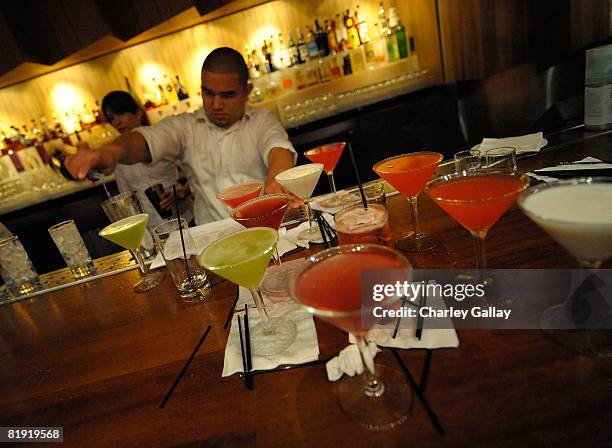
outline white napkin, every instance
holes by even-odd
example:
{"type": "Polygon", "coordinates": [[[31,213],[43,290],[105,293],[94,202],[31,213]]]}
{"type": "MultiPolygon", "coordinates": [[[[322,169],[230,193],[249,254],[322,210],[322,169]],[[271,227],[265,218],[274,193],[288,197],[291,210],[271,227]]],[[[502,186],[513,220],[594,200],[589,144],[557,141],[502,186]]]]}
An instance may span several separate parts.
{"type": "Polygon", "coordinates": [[[516,148],[516,153],[518,154],[530,152],[537,152],[547,144],[547,140],[543,138],[543,132],[538,132],[536,133],[520,136],[510,137],[497,139],[493,138],[483,138],[482,142],[474,148],[484,152],[490,149],[501,147],[512,147],[516,148]]]}
{"type": "MultiPolygon", "coordinates": [[[[589,156],[569,164],[564,164],[548,167],[538,169],[538,171],[550,171],[573,170],[579,169],[583,170],[596,169],[612,168],[612,164],[604,162],[599,159],[589,156]],[[580,165],[586,162],[590,162],[594,164],[588,164],[580,165]],[[600,162],[602,163],[595,163],[600,162]]],[[[530,172],[528,175],[540,181],[549,182],[558,180],[560,179],[556,178],[530,172]]]]}
{"type": "MultiPolygon", "coordinates": [[[[326,368],[328,379],[331,381],[335,381],[342,377],[343,373],[350,376],[359,375],[365,371],[358,347],[354,342],[340,351],[339,355],[329,360],[326,364],[326,368]]],[[[372,342],[367,344],[366,356],[368,356],[366,363],[373,362],[374,359],[377,353],[381,351],[374,342],[372,342]]]]}
{"type": "MultiPolygon", "coordinates": [[[[437,327],[445,326],[450,328],[431,328],[430,320],[426,318],[423,321],[422,331],[420,340],[416,338],[416,330],[417,318],[402,318],[400,327],[395,338],[393,336],[394,328],[376,326],[371,329],[366,336],[367,340],[375,342],[378,346],[405,349],[415,348],[422,349],[455,348],[459,346],[459,341],[456,331],[450,318],[436,318],[437,327]]],[[[447,308],[443,298],[436,296],[428,296],[426,306],[431,307],[437,310],[446,310],[447,308]]],[[[350,336],[348,341],[353,342],[350,336]]]]}
{"type": "MultiPolygon", "coordinates": [[[[296,303],[289,298],[282,299],[265,297],[267,313],[272,317],[276,317],[286,313],[286,317],[294,321],[297,327],[297,334],[296,339],[291,346],[280,354],[268,357],[252,355],[252,370],[270,370],[282,365],[301,364],[317,360],[319,355],[319,349],[316,329],[312,315],[303,309],[296,303]]],[[[233,318],[225,352],[224,366],[222,376],[229,376],[238,372],[243,372],[242,358],[237,320],[238,311],[233,318]]],[[[261,321],[256,310],[249,307],[249,325],[251,329],[261,321]]],[[[247,289],[241,288],[238,302],[253,304],[251,294],[247,289]]],[[[237,305],[237,311],[245,306],[237,305]]]]}

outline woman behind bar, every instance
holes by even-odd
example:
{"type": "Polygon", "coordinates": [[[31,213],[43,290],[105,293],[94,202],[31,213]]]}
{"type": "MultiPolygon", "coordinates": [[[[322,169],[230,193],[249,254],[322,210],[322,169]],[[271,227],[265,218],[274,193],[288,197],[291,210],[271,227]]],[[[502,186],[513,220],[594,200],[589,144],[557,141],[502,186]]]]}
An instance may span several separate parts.
{"type": "MultiPolygon", "coordinates": [[[[144,207],[149,216],[149,225],[156,226],[162,219],[145,194],[145,190],[154,185],[161,183],[165,191],[161,199],[161,208],[171,208],[174,217],[175,212],[173,208],[174,198],[171,188],[173,184],[177,184],[178,174],[178,168],[174,161],[162,160],[154,164],[147,164],[139,163],[131,165],[118,164],[114,174],[118,188],[121,192],[132,191],[138,191],[144,207]]],[[[145,112],[128,92],[120,91],[113,91],[106,95],[102,102],[102,110],[109,123],[122,134],[142,126],[148,126],[149,122],[145,112]]],[[[182,215],[190,222],[193,216],[193,203],[190,196],[189,184],[177,185],[177,194],[181,200],[179,204],[182,215]]]]}

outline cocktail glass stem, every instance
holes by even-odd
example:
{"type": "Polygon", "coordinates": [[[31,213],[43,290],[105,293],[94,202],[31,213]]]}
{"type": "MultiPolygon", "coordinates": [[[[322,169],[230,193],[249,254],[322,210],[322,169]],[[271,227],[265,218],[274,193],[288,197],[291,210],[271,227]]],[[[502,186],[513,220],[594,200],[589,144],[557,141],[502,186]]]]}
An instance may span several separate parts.
{"type": "Polygon", "coordinates": [[[250,291],[255,303],[258,313],[260,317],[263,328],[263,335],[269,335],[275,331],[270,322],[270,318],[266,310],[264,302],[259,287],[254,288],[250,288],[250,291]]]}
{"type": "Polygon", "coordinates": [[[273,257],[275,265],[278,266],[279,266],[282,264],[281,257],[278,250],[278,247],[276,247],[275,250],[275,257],[273,257]]]}
{"type": "Polygon", "coordinates": [[[411,206],[411,213],[412,217],[415,236],[419,236],[421,234],[420,230],[418,212],[417,201],[417,197],[416,196],[408,198],[411,206]]]}
{"type": "Polygon", "coordinates": [[[382,396],[384,392],[384,385],[376,375],[374,361],[367,351],[367,346],[363,336],[354,334],[364,368],[364,373],[366,380],[364,391],[364,394],[368,397],[373,398],[382,396]]]}
{"type": "Polygon", "coordinates": [[[476,269],[485,271],[487,268],[487,263],[486,250],[485,239],[487,232],[485,231],[476,231],[471,233],[473,238],[475,258],[476,269]]]}
{"type": "Polygon", "coordinates": [[[305,202],[307,214],[307,218],[309,223],[309,229],[311,232],[313,231],[312,226],[312,214],[310,206],[310,202],[307,200],[305,202]]]}
{"type": "Polygon", "coordinates": [[[139,246],[131,251],[138,264],[139,269],[141,273],[141,277],[143,278],[146,276],[147,270],[146,266],[144,262],[144,257],[140,248],[139,246]]]}
{"type": "Polygon", "coordinates": [[[325,173],[327,174],[331,192],[334,193],[336,193],[337,192],[333,175],[333,171],[332,171],[325,173]]]}

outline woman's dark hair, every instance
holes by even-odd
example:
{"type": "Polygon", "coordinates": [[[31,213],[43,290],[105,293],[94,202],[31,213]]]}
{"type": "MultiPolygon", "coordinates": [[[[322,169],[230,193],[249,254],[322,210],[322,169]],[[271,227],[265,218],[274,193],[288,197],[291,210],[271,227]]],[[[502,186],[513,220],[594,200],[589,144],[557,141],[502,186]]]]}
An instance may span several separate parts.
{"type": "Polygon", "coordinates": [[[110,122],[109,113],[112,113],[118,115],[128,113],[137,114],[138,110],[142,111],[140,122],[144,126],[149,125],[149,121],[144,110],[142,110],[135,100],[128,92],[120,91],[112,91],[105,96],[102,101],[102,111],[108,122],[110,122]]]}

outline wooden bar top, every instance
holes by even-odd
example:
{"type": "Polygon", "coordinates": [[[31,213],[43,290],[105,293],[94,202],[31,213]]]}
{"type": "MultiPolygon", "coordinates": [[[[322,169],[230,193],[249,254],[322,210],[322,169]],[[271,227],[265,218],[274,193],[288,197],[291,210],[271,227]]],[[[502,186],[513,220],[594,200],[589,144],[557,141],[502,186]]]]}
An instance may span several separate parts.
{"type": "MultiPolygon", "coordinates": [[[[361,428],[341,414],[323,364],[255,375],[255,391],[247,391],[239,375],[221,378],[227,334],[222,327],[238,287],[227,281],[216,284],[204,303],[182,303],[169,276],[156,288],[144,294],[134,294],[130,288],[140,275],[134,270],[0,307],[0,426],[63,426],[65,446],[85,447],[134,446],[338,447],[523,446],[608,446],[612,437],[612,359],[582,356],[563,348],[539,331],[497,330],[458,330],[459,348],[434,351],[426,396],[448,432],[439,436],[419,402],[415,400],[409,422],[390,431],[376,432],[361,428]],[[160,410],[161,401],[209,324],[211,331],[166,406],[160,410]]],[[[576,261],[515,207],[501,218],[486,237],[490,268],[575,268],[576,261]]],[[[473,267],[473,252],[470,234],[422,195],[418,202],[422,229],[440,236],[440,246],[428,255],[407,254],[414,267],[473,267]]],[[[606,134],[547,150],[519,161],[519,170],[527,171],[562,161],[571,161],[590,155],[612,162],[612,134],[606,134]]],[[[322,359],[334,356],[348,343],[345,333],[315,318],[322,359]]],[[[407,201],[399,195],[388,199],[393,232],[397,235],[412,227],[407,201]]],[[[423,350],[403,350],[400,356],[417,379],[425,357],[423,350]]],[[[394,366],[394,358],[386,348],[376,360],[394,366]]],[[[322,250],[322,245],[313,245],[311,252],[322,250]]],[[[306,251],[292,257],[304,257],[306,251]]]]}

